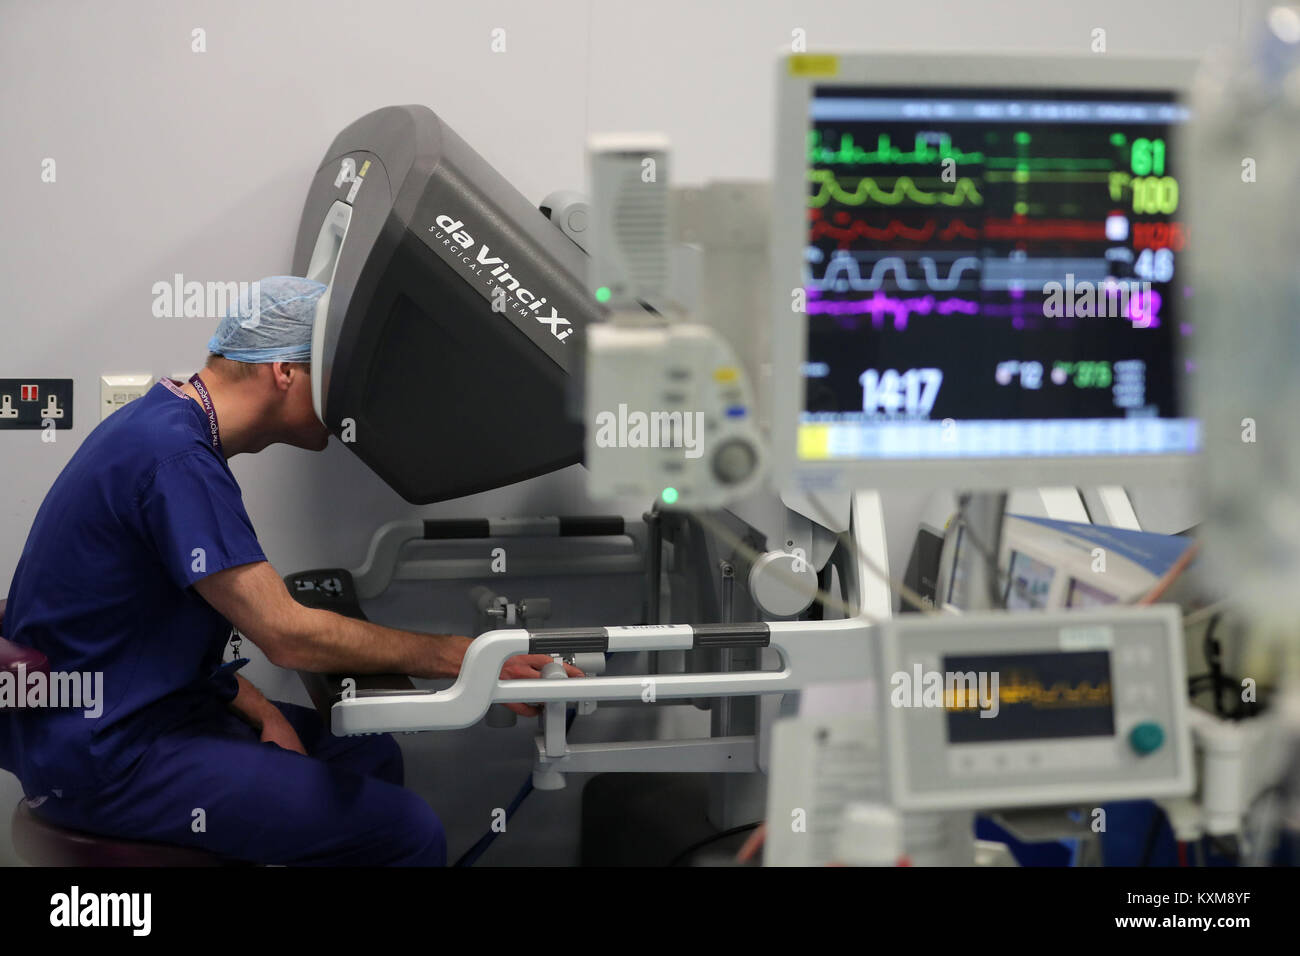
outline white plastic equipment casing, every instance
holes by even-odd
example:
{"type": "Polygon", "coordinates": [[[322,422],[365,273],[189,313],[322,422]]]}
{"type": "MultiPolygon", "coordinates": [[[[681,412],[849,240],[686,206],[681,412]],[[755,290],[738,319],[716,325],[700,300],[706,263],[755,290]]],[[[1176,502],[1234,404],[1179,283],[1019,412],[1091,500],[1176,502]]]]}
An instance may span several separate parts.
{"type": "Polygon", "coordinates": [[[321,391],[323,379],[324,330],[327,320],[334,275],[351,220],[352,206],[336,200],[323,220],[309,264],[306,277],[324,283],[329,286],[317,302],[313,326],[311,356],[313,373],[311,377],[313,405],[317,416],[324,422],[323,396],[321,391]]]}
{"type": "Polygon", "coordinates": [[[698,325],[631,326],[608,323],[588,327],[585,393],[586,463],[589,492],[594,499],[628,496],[659,498],[664,505],[684,508],[721,506],[750,492],[761,479],[766,457],[755,421],[754,399],[746,375],[728,344],[712,329],[698,325]],[[669,487],[677,492],[675,497],[663,496],[669,487]]]}
{"type": "Polygon", "coordinates": [[[106,375],[101,377],[101,392],[100,415],[101,420],[106,419],[109,415],[129,402],[144,395],[154,383],[153,376],[146,374],[128,374],[126,375],[106,375]]]}
{"type": "Polygon", "coordinates": [[[607,288],[610,297],[603,303],[614,309],[637,309],[639,302],[660,303],[668,292],[671,279],[671,209],[669,199],[668,158],[669,142],[661,134],[594,134],[588,139],[587,180],[591,201],[588,213],[589,288],[607,288]]]}
{"type": "Polygon", "coordinates": [[[897,866],[904,855],[903,822],[901,814],[894,808],[882,803],[850,803],[845,808],[836,843],[836,861],[849,866],[897,866]]]}
{"type": "Polygon", "coordinates": [[[878,633],[879,673],[885,685],[878,702],[893,804],[904,811],[1003,808],[1188,795],[1193,789],[1193,754],[1189,724],[1181,617],[1175,605],[1112,606],[1098,609],[1033,612],[979,611],[958,616],[904,615],[883,623],[878,633]],[[1009,660],[1020,654],[1048,654],[1106,650],[1109,654],[1113,732],[1061,738],[1002,737],[991,731],[988,740],[951,744],[943,708],[893,706],[894,676],[922,670],[946,672],[948,658],[978,656],[1009,660]],[[1144,755],[1134,751],[1128,738],[1135,725],[1156,721],[1165,733],[1160,750],[1144,755]]]}
{"type": "Polygon", "coordinates": [[[1205,832],[1219,837],[1241,832],[1244,817],[1260,793],[1277,782],[1285,770],[1288,753],[1276,715],[1266,715],[1242,721],[1234,721],[1220,718],[1198,707],[1190,707],[1189,718],[1199,757],[1200,787],[1199,800],[1205,832]]]}

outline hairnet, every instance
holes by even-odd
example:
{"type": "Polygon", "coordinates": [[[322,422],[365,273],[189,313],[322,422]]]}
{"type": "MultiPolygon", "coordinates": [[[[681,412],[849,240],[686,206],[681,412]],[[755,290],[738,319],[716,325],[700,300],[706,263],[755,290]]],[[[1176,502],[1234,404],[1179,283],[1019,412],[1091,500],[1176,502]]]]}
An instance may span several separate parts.
{"type": "Polygon", "coordinates": [[[249,363],[266,363],[280,361],[310,362],[312,334],[316,305],[328,286],[309,279],[290,276],[273,276],[242,286],[238,302],[222,320],[208,343],[208,351],[232,360],[249,363]]]}

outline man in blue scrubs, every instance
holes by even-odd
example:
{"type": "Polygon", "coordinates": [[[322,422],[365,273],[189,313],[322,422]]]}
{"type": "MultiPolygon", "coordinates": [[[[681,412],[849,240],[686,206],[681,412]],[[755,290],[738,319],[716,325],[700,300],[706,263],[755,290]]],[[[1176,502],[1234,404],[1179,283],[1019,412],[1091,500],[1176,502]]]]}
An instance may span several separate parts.
{"type": "MultiPolygon", "coordinates": [[[[402,756],[391,737],[333,738],[308,709],[269,701],[222,659],[233,625],[279,666],[316,672],[401,673],[427,678],[456,676],[469,639],[391,629],[297,604],[262,551],[226,459],[280,442],[316,451],[325,448],[329,434],[313,411],[309,365],[312,318],[324,285],[299,277],[263,278],[220,325],[209,343],[209,364],[187,384],[163,382],[95,427],[71,458],[40,506],[17,568],[0,623],[5,638],[47,654],[52,672],[103,673],[102,711],[96,718],[81,710],[27,709],[0,712],[0,766],[17,774],[35,814],[61,826],[119,837],[199,847],[236,860],[287,865],[444,865],[446,852],[442,824],[424,801],[402,786],[402,756]]],[[[535,678],[550,657],[524,654],[507,662],[502,678],[535,678]]]]}

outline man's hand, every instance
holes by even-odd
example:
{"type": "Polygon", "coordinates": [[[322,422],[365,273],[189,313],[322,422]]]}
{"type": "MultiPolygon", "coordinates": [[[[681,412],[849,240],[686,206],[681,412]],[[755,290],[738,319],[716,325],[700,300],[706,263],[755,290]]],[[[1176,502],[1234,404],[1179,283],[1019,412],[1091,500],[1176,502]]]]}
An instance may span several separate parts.
{"type": "Polygon", "coordinates": [[[237,692],[229,707],[243,720],[259,732],[261,741],[273,743],[284,749],[307,755],[300,738],[281,710],[263,696],[259,690],[241,675],[236,674],[237,692]]]}
{"type": "Polygon", "coordinates": [[[276,710],[276,716],[269,716],[264,719],[261,731],[261,741],[265,743],[272,743],[284,749],[307,756],[306,751],[297,733],[287,719],[276,710]]]}
{"type": "MultiPolygon", "coordinates": [[[[501,671],[500,680],[524,679],[541,679],[541,669],[556,659],[546,654],[524,654],[508,658],[501,671]]],[[[506,703],[505,706],[517,714],[524,716],[536,716],[540,711],[538,706],[521,703],[506,703]]],[[[569,677],[585,677],[582,671],[572,664],[564,663],[565,671],[569,677]]]]}
{"type": "Polygon", "coordinates": [[[766,834],[766,823],[762,822],[749,835],[737,853],[736,862],[741,863],[747,863],[756,860],[760,851],[764,846],[766,834]]]}

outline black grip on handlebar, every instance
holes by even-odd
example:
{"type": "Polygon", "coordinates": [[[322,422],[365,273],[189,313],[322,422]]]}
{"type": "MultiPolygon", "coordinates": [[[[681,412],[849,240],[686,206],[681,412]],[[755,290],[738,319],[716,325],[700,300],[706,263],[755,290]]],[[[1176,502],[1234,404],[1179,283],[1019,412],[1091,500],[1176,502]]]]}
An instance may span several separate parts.
{"type": "Polygon", "coordinates": [[[529,635],[529,653],[544,654],[558,654],[596,652],[604,652],[608,650],[608,638],[603,628],[576,628],[572,629],[553,629],[534,632],[529,635]]]}
{"type": "Polygon", "coordinates": [[[770,628],[765,622],[739,624],[703,624],[693,626],[695,648],[721,648],[750,646],[765,647],[770,644],[770,628]]]}

